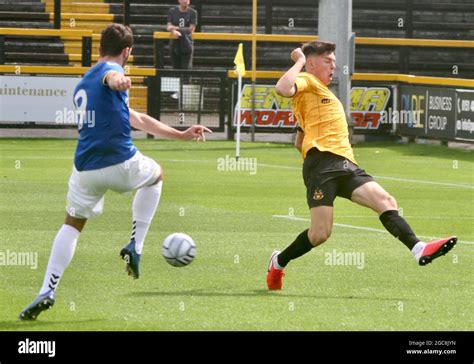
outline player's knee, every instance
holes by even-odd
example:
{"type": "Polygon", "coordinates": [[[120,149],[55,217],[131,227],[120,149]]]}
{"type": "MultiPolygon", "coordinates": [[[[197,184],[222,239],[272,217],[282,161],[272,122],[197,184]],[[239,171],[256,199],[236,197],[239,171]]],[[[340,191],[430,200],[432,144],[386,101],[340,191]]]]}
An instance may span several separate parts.
{"type": "Polygon", "coordinates": [[[308,237],[310,242],[313,246],[317,246],[323,243],[328,240],[332,232],[328,229],[310,229],[308,233],[308,237]]]}
{"type": "Polygon", "coordinates": [[[390,196],[390,200],[393,208],[396,209],[398,209],[398,204],[396,200],[393,196],[390,196]]]}
{"type": "Polygon", "coordinates": [[[85,218],[77,218],[72,216],[68,214],[67,213],[65,219],[64,223],[74,228],[80,232],[82,232],[83,229],[87,221],[87,219],[85,218]]]}
{"type": "Polygon", "coordinates": [[[390,210],[394,210],[398,209],[397,202],[393,196],[392,196],[388,193],[384,191],[379,197],[378,200],[377,207],[378,211],[376,212],[382,213],[385,211],[390,210]]]}
{"type": "Polygon", "coordinates": [[[386,197],[385,195],[384,200],[386,207],[386,208],[395,210],[398,209],[397,203],[396,199],[392,196],[390,194],[386,193],[386,197]]]}
{"type": "Polygon", "coordinates": [[[162,181],[163,181],[164,174],[162,166],[158,164],[155,162],[157,166],[156,171],[155,169],[155,174],[156,178],[153,184],[157,184],[162,181]]]}

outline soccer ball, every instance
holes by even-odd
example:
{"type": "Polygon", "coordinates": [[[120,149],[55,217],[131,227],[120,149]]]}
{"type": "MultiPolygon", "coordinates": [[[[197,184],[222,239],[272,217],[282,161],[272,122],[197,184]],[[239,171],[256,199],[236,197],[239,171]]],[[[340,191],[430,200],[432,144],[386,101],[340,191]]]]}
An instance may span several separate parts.
{"type": "Polygon", "coordinates": [[[192,238],[184,233],[174,233],[168,236],[167,236],[163,243],[162,250],[162,254],[165,260],[171,265],[177,267],[182,267],[187,265],[191,263],[195,257],[196,251],[196,246],[192,238]]]}

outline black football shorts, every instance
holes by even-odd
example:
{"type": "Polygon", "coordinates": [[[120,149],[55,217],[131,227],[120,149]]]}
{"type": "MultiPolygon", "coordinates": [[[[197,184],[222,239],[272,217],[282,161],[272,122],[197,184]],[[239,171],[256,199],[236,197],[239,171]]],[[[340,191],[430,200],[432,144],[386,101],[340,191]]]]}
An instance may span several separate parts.
{"type": "Polygon", "coordinates": [[[307,201],[309,208],[320,206],[332,206],[336,196],[338,196],[350,199],[353,191],[360,186],[370,181],[373,181],[373,178],[351,161],[341,156],[328,152],[324,152],[320,151],[316,148],[312,148],[308,152],[303,164],[303,177],[307,190],[307,201]]]}

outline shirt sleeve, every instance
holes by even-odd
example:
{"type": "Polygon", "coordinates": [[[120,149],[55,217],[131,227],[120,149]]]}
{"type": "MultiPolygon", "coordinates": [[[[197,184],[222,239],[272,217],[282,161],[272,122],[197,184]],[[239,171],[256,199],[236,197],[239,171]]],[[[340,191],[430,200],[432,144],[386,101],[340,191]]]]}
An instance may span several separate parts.
{"type": "Polygon", "coordinates": [[[123,74],[124,72],[123,68],[119,65],[115,63],[107,62],[106,66],[105,66],[101,76],[102,84],[106,85],[105,80],[106,76],[110,73],[113,72],[117,72],[123,74]]]}
{"type": "Polygon", "coordinates": [[[295,86],[296,92],[295,90],[295,95],[300,92],[304,92],[309,86],[308,82],[304,77],[298,76],[295,82],[295,86]]]}
{"type": "Polygon", "coordinates": [[[173,23],[171,24],[175,25],[173,22],[173,8],[171,8],[168,13],[168,14],[167,22],[169,23],[173,23]]]}
{"type": "Polygon", "coordinates": [[[198,25],[197,24],[197,11],[192,11],[192,14],[190,20],[190,24],[198,25]]]}

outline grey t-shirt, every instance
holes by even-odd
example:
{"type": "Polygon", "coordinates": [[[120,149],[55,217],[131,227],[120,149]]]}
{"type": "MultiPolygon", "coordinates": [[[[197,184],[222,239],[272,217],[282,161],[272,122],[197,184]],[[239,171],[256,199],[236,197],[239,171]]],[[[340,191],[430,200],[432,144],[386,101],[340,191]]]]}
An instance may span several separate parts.
{"type": "MultiPolygon", "coordinates": [[[[197,25],[197,11],[189,7],[186,12],[181,12],[178,7],[174,7],[169,10],[168,17],[168,22],[172,24],[181,28],[188,28],[192,24],[197,25]]],[[[193,44],[192,38],[192,34],[186,31],[180,30],[182,36],[177,40],[172,39],[170,43],[172,47],[179,48],[182,53],[191,53],[193,44]]]]}
{"type": "Polygon", "coordinates": [[[181,28],[187,28],[192,24],[197,25],[197,11],[189,7],[186,12],[181,12],[178,7],[174,7],[169,10],[168,17],[168,22],[172,24],[181,28]]]}

